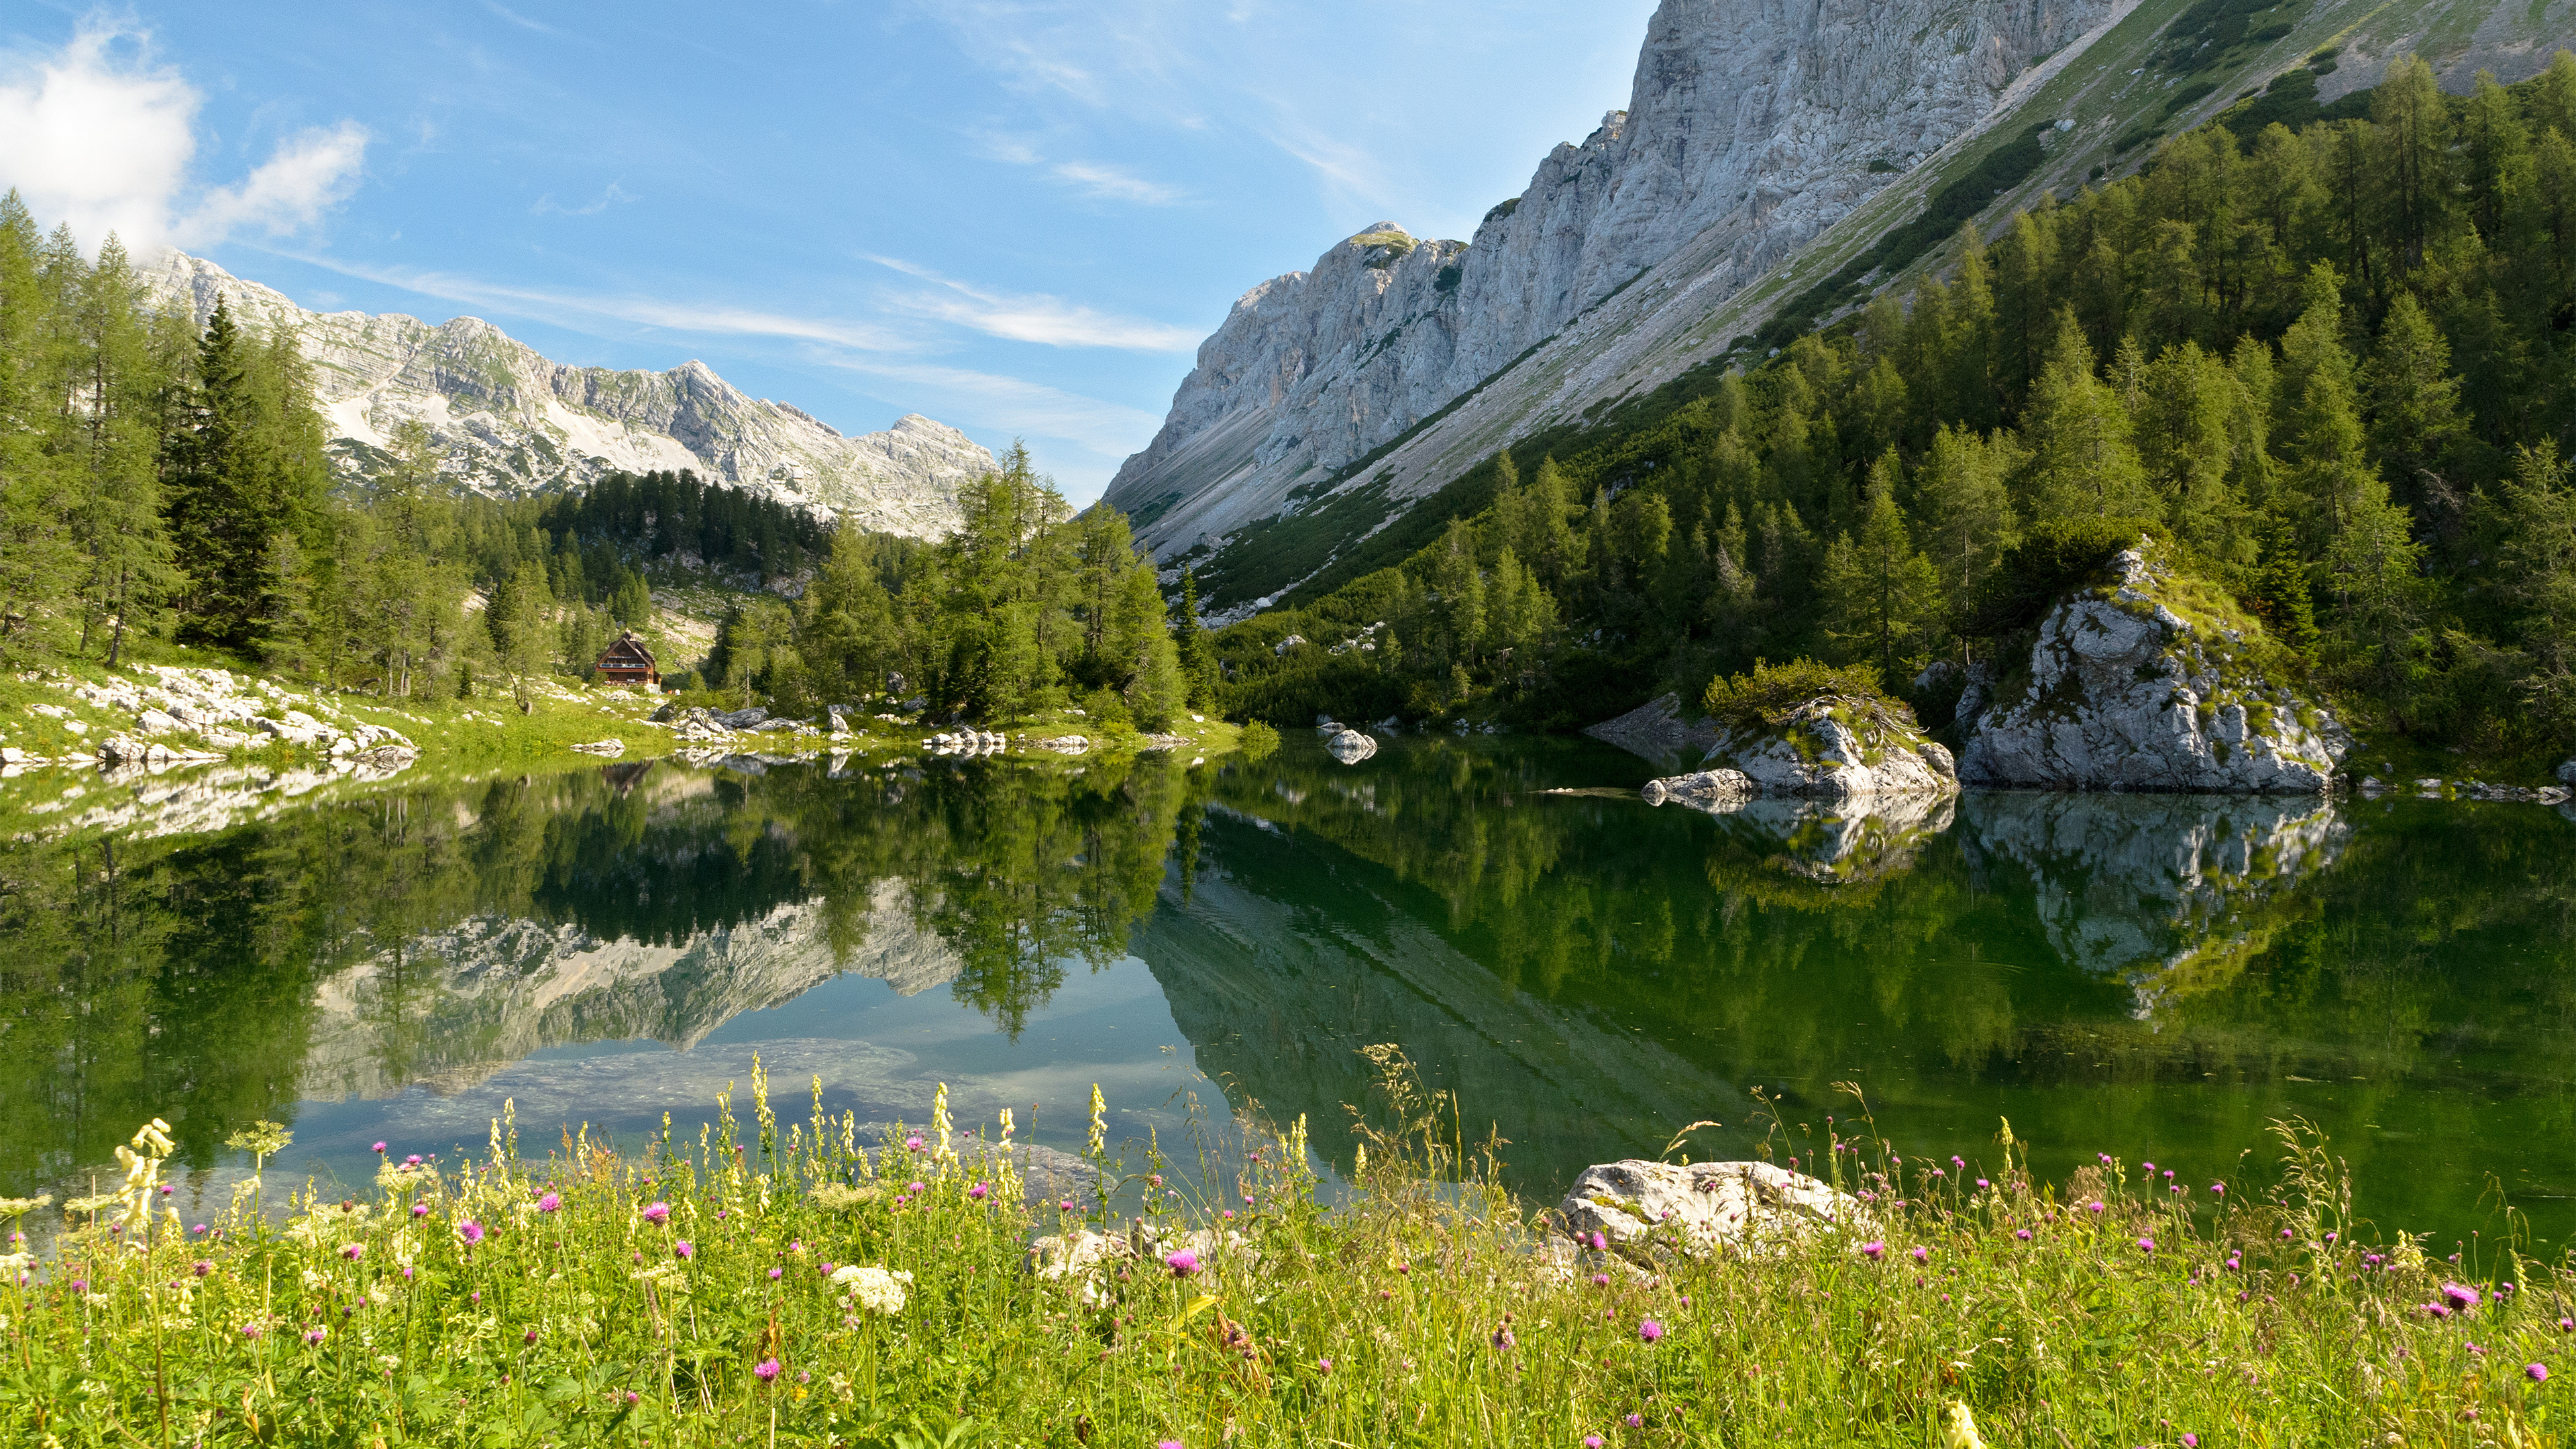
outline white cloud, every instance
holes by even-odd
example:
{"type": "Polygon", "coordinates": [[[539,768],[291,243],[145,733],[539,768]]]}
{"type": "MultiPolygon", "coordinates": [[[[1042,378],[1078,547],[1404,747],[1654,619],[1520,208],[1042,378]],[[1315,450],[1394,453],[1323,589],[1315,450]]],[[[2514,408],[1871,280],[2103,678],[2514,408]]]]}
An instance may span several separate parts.
{"type": "Polygon", "coordinates": [[[581,331],[593,331],[601,319],[696,334],[775,337],[871,352],[907,352],[918,348],[910,338],[866,323],[780,314],[718,304],[691,303],[627,294],[591,295],[520,287],[432,271],[364,266],[321,255],[294,254],[294,259],[341,274],[476,308],[535,319],[581,331]]]}
{"type": "Polygon", "coordinates": [[[938,290],[896,297],[892,305],[912,314],[967,327],[997,337],[1061,347],[1098,347],[1142,351],[1186,351],[1196,348],[1200,335],[1192,330],[1147,320],[1121,317],[1043,294],[1003,294],[949,279],[919,265],[893,258],[872,255],[868,260],[930,284],[938,290]]]}
{"type": "Polygon", "coordinates": [[[1085,194],[1100,198],[1129,201],[1150,205],[1171,205],[1187,195],[1181,189],[1143,179],[1120,167],[1101,163],[1073,161],[1056,164],[1051,169],[1051,174],[1082,189],[1085,194]]]}
{"type": "Polygon", "coordinates": [[[854,358],[831,359],[835,366],[941,395],[930,402],[953,420],[1064,439],[1116,460],[1145,447],[1160,426],[1163,419],[1145,410],[1093,398],[1023,379],[952,367],[854,358]]]}
{"type": "Polygon", "coordinates": [[[600,214],[614,205],[634,202],[642,198],[625,192],[619,184],[611,182],[597,199],[586,205],[571,207],[553,201],[550,195],[543,195],[531,207],[532,213],[571,216],[588,216],[600,214]]]}
{"type": "Polygon", "coordinates": [[[84,244],[94,248],[111,231],[140,255],[174,243],[205,247],[249,228],[277,236],[309,226],[354,186],[362,166],[368,133],[352,122],[304,131],[284,141],[269,160],[235,185],[196,190],[190,178],[200,94],[173,69],[153,63],[148,31],[92,19],[58,52],[35,59],[21,58],[0,75],[0,187],[15,187],[38,218],[67,223],[84,244]]]}

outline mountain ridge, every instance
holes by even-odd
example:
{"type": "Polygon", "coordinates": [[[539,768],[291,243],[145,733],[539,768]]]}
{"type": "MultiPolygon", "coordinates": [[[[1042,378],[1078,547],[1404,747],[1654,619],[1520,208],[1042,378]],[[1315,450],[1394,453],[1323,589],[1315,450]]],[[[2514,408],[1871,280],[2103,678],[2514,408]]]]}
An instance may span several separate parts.
{"type": "Polygon", "coordinates": [[[792,404],[749,398],[696,359],[660,373],[555,364],[488,321],[464,315],[436,325],[406,315],[309,311],[274,290],[183,252],[171,251],[141,273],[156,305],[185,307],[202,329],[219,299],[231,315],[263,331],[292,327],[314,372],[317,400],[330,425],[329,452],[336,476],[350,482],[381,463],[394,428],[412,418],[428,426],[445,474],[473,492],[504,498],[580,486],[612,471],[694,470],[709,479],[880,531],[934,539],[956,527],[958,487],[998,466],[991,452],[950,426],[910,413],[884,431],[848,437],[792,404]]]}

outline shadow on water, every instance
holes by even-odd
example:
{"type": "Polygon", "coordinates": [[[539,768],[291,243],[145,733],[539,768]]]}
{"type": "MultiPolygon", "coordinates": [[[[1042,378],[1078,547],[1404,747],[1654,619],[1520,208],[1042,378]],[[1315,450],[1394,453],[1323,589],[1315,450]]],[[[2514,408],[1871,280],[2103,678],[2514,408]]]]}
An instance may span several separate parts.
{"type": "Polygon", "coordinates": [[[2493,1174],[2553,1241],[2575,1225],[2576,823],[2533,806],[1998,794],[1840,812],[1775,800],[1713,815],[1635,800],[1644,764],[1586,741],[1414,739],[1347,766],[1296,738],[1271,759],[1191,767],[1171,755],[1071,772],[997,763],[898,770],[637,768],[389,791],[200,836],[128,842],[83,835],[0,844],[0,1087],[0,1194],[71,1182],[149,1115],[173,1121],[187,1167],[218,1167],[225,1134],[261,1116],[295,1121],[347,1149],[396,1124],[417,1140],[476,1142],[502,1094],[533,1110],[640,1131],[666,1109],[690,1123],[758,1049],[783,1083],[821,1076],[831,1105],[919,1117],[934,1079],[979,1102],[1042,1101],[1054,1130],[1072,1129],[1091,1079],[1136,1100],[1165,1094],[1176,1046],[1238,1106],[1309,1118],[1324,1155],[1345,1158],[1342,1104],[1365,1097],[1364,1044],[1394,1041],[1462,1103],[1469,1136],[1492,1122],[1523,1187],[1547,1194],[1587,1162],[1657,1151],[1681,1123],[1719,1118],[1697,1155],[1750,1150],[1754,1087],[1779,1096],[1792,1123],[1853,1110],[1832,1084],[1853,1080],[1902,1147],[1974,1157],[2005,1116],[2056,1173],[2102,1150],[2173,1165],[2198,1185],[2268,1155],[2267,1122],[2299,1113],[2331,1132],[2383,1221],[2465,1233],[2493,1174]]]}

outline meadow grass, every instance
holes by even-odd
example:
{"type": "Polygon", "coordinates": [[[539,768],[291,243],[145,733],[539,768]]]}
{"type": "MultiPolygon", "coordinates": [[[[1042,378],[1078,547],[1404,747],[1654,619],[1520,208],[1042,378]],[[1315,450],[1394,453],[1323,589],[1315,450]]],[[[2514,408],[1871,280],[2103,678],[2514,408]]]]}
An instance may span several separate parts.
{"type": "Polygon", "coordinates": [[[1853,1121],[1775,1133],[1772,1148],[1856,1193],[1855,1212],[1698,1257],[1654,1238],[1595,1253],[1499,1187],[1493,1145],[1474,1150],[1416,1093],[1376,1105],[1341,1183],[1320,1180],[1302,1120],[1280,1132],[1245,1123],[1223,1152],[1115,1158],[1094,1121],[1087,1188],[1033,1198],[991,1135],[956,1132],[939,1098],[928,1127],[867,1142],[848,1116],[779,1121],[759,1080],[747,1125],[722,1101],[713,1124],[620,1153],[570,1133],[538,1160],[498,1121],[479,1161],[409,1163],[395,1146],[365,1200],[304,1197],[264,1212],[253,1177],[220,1223],[184,1224],[159,1205],[157,1132],[138,1133],[124,1189],[76,1203],[49,1259],[14,1263],[0,1292],[0,1443],[35,1445],[1099,1445],[1217,1449],[1224,1445],[2552,1445],[2561,1441],[2560,1384],[2545,1377],[2571,1340],[2570,1272],[2505,1253],[2485,1267],[2427,1260],[2413,1238],[2363,1244],[2340,1167],[2308,1132],[2284,1127],[2285,1168],[2268,1190],[2190,1181],[2109,1157],[2062,1185],[2031,1182],[2007,1133],[1993,1164],[1899,1160],[1853,1121]],[[1091,1228],[1140,1247],[1084,1276],[1030,1272],[1030,1240],[1091,1228]]]}

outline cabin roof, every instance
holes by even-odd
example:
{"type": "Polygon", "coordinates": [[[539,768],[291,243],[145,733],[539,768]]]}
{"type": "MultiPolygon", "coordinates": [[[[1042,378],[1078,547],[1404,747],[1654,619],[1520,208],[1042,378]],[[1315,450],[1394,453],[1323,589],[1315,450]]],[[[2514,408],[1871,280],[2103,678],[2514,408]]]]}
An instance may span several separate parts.
{"type": "Polygon", "coordinates": [[[632,632],[628,631],[610,645],[598,658],[597,667],[604,669],[658,669],[653,655],[632,632]]]}

